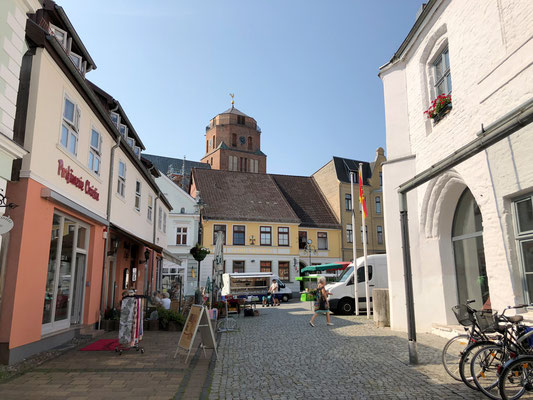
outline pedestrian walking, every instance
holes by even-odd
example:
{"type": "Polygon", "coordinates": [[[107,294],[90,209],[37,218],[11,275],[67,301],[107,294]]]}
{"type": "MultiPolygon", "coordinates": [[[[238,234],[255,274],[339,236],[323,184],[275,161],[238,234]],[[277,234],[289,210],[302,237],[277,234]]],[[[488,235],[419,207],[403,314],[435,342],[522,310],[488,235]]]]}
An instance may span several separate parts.
{"type": "Polygon", "coordinates": [[[329,293],[325,290],[326,281],[325,277],[321,277],[318,279],[318,283],[316,291],[315,310],[314,314],[309,322],[312,327],[315,327],[314,322],[315,318],[320,314],[326,314],[327,325],[330,326],[335,325],[331,321],[330,317],[329,302],[327,297],[329,293]]]}
{"type": "Polygon", "coordinates": [[[280,305],[279,300],[277,297],[277,293],[279,289],[279,287],[276,279],[273,279],[272,282],[271,287],[270,285],[269,291],[272,297],[273,301],[273,306],[278,306],[280,305]]]}

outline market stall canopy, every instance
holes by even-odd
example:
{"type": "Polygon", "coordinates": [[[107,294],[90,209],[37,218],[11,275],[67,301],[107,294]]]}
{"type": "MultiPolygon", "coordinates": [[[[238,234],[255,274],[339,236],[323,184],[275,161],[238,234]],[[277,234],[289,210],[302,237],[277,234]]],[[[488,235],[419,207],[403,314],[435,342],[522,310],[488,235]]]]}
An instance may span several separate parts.
{"type": "Polygon", "coordinates": [[[333,263],[319,265],[315,265],[306,267],[301,270],[301,274],[306,272],[311,273],[320,271],[331,270],[340,269],[344,269],[351,263],[349,262],[337,262],[333,263]]]}

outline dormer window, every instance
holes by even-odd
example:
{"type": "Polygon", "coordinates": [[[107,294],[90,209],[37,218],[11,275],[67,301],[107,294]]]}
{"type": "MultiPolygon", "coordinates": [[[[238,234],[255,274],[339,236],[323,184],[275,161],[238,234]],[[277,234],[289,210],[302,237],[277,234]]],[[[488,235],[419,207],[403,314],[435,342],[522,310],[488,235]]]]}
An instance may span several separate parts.
{"type": "Polygon", "coordinates": [[[82,61],[82,57],[73,52],[70,52],[69,57],[73,63],[79,71],[82,71],[83,65],[82,61]]]}
{"type": "Polygon", "coordinates": [[[139,146],[135,146],[134,148],[134,152],[136,156],[140,159],[141,157],[141,148],[139,146]]]}
{"type": "Polygon", "coordinates": [[[120,120],[120,115],[118,113],[114,112],[110,112],[110,117],[113,123],[117,128],[117,129],[119,128],[120,120]]]}
{"type": "Polygon", "coordinates": [[[134,149],[135,145],[135,140],[132,138],[128,137],[127,140],[128,145],[133,149],[134,149]]]}
{"type": "Polygon", "coordinates": [[[243,116],[238,115],[237,118],[237,123],[241,125],[244,125],[245,123],[245,117],[243,116]]]}
{"type": "Polygon", "coordinates": [[[52,24],[49,24],[49,28],[50,32],[57,40],[62,46],[62,47],[66,49],[67,45],[67,32],[59,28],[52,24]]]}
{"type": "Polygon", "coordinates": [[[128,130],[127,126],[123,124],[119,124],[119,129],[120,133],[124,139],[126,139],[128,134],[128,130]]]}

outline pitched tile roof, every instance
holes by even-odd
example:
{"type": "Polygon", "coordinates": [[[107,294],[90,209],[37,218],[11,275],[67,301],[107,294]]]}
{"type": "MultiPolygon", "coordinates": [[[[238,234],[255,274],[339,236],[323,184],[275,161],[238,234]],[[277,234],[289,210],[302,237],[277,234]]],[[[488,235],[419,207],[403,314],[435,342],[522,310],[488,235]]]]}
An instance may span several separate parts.
{"type": "Polygon", "coordinates": [[[230,171],[203,169],[194,168],[192,174],[197,189],[200,193],[201,200],[206,204],[201,214],[209,219],[247,221],[256,221],[290,223],[300,223],[299,219],[286,200],[270,175],[230,171]]]}
{"type": "Polygon", "coordinates": [[[339,229],[340,226],[335,216],[326,201],[317,185],[312,177],[281,175],[270,175],[278,186],[291,207],[299,218],[303,227],[311,227],[322,228],[339,229]]]}

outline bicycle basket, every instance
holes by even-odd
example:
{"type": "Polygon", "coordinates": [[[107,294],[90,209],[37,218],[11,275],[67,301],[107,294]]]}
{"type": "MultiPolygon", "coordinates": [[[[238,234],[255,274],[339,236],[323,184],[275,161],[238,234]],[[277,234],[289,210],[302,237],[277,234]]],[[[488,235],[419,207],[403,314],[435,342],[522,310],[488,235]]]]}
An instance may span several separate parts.
{"type": "Polygon", "coordinates": [[[491,310],[483,310],[475,312],[475,316],[481,331],[484,332],[496,331],[498,327],[498,322],[497,315],[491,310]]]}
{"type": "Polygon", "coordinates": [[[467,306],[463,304],[460,304],[453,307],[452,306],[452,311],[453,311],[459,323],[464,326],[469,326],[473,325],[474,321],[474,317],[472,313],[468,310],[467,306]]]}

